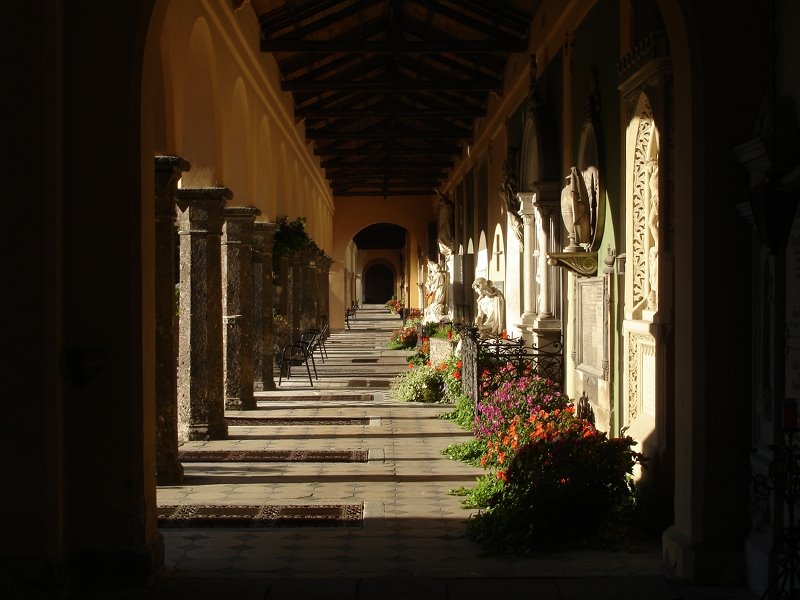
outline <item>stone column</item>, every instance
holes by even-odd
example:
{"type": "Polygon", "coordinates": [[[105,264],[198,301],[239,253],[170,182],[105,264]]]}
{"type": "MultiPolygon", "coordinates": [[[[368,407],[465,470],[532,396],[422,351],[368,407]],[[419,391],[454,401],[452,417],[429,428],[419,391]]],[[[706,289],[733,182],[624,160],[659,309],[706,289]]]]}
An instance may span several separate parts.
{"type": "Polygon", "coordinates": [[[274,353],[273,318],[274,296],[272,261],[274,237],[276,227],[275,223],[255,222],[254,227],[254,308],[254,342],[254,391],[276,390],[273,374],[274,353]]]}
{"type": "Polygon", "coordinates": [[[291,281],[289,259],[288,255],[280,256],[279,263],[280,294],[279,303],[279,312],[286,317],[289,318],[291,293],[290,286],[291,281]]]}
{"type": "Polygon", "coordinates": [[[301,332],[316,326],[316,271],[315,256],[309,252],[303,252],[301,260],[301,274],[302,286],[301,290],[302,294],[301,301],[301,332]]]}
{"type": "Polygon", "coordinates": [[[223,209],[224,227],[222,242],[223,336],[224,362],[224,386],[225,408],[232,410],[252,410],[257,407],[254,396],[253,337],[253,266],[252,253],[254,220],[262,212],[254,207],[227,207],[223,209]]]}
{"type": "Polygon", "coordinates": [[[525,338],[539,348],[544,348],[559,341],[561,322],[555,315],[557,269],[548,265],[548,253],[553,251],[555,234],[555,213],[560,201],[560,191],[559,184],[554,182],[536,182],[535,191],[517,194],[521,204],[520,214],[523,219],[523,242],[524,300],[522,322],[519,326],[525,338]]]}
{"type": "Polygon", "coordinates": [[[289,312],[287,315],[291,332],[291,339],[295,340],[299,339],[301,331],[302,293],[302,258],[301,253],[297,252],[289,256],[288,298],[289,312]]]}
{"type": "Polygon", "coordinates": [[[176,375],[177,361],[176,335],[175,270],[175,191],[182,172],[191,169],[188,162],[176,156],[155,156],[155,308],[156,328],[155,351],[155,383],[157,431],[156,467],[157,485],[178,485],[182,482],[183,468],[178,457],[178,424],[176,375]]]}
{"type": "Polygon", "coordinates": [[[316,261],[318,268],[318,292],[319,304],[317,328],[321,329],[326,323],[330,324],[330,307],[329,309],[330,291],[329,276],[332,259],[326,256],[321,256],[316,261]]]}
{"type": "Polygon", "coordinates": [[[176,198],[179,209],[180,267],[180,282],[178,392],[178,435],[181,440],[197,440],[224,439],[227,435],[224,412],[221,279],[221,255],[222,209],[232,194],[228,188],[215,187],[211,188],[185,188],[176,190],[176,198]]]}
{"type": "Polygon", "coordinates": [[[523,302],[522,325],[532,324],[536,315],[535,311],[536,303],[535,273],[533,255],[533,251],[535,240],[535,193],[531,192],[518,193],[521,207],[519,212],[523,222],[523,302]]]}

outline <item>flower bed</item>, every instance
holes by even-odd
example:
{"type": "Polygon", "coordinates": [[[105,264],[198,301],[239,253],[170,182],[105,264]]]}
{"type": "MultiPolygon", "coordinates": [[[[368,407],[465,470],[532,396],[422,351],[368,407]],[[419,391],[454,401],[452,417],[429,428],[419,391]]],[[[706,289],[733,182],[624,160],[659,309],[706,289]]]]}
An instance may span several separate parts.
{"type": "Polygon", "coordinates": [[[609,520],[633,507],[635,494],[632,475],[635,464],[643,464],[644,458],[632,449],[636,443],[631,437],[610,438],[587,420],[576,416],[574,406],[553,381],[509,365],[481,372],[479,403],[456,402],[456,409],[449,417],[463,426],[471,427],[474,437],[471,441],[446,448],[443,452],[453,458],[484,466],[487,471],[474,488],[453,491],[464,496],[463,506],[482,509],[468,524],[468,536],[494,551],[525,552],[537,547],[574,546],[590,543],[609,520]]]}

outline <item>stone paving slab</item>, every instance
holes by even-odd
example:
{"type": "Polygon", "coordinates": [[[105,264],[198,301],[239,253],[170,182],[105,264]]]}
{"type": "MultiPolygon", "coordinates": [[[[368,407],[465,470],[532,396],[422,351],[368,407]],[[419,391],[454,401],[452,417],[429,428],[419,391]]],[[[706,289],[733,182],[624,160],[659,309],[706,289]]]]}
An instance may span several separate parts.
{"type": "MultiPolygon", "coordinates": [[[[317,598],[328,600],[457,599],[508,597],[565,600],[575,598],[652,598],[664,600],[697,598],[697,587],[678,587],[664,579],[659,539],[646,540],[626,551],[608,552],[589,551],[523,556],[490,556],[465,537],[466,523],[475,511],[465,510],[450,489],[472,485],[483,470],[443,457],[441,448],[470,437],[449,421],[437,418],[449,406],[408,404],[394,401],[387,388],[392,377],[405,368],[409,352],[385,350],[390,331],[401,324],[382,307],[362,308],[348,331],[333,333],[327,343],[328,359],[316,362],[319,378],[311,388],[307,379],[294,376],[275,391],[257,393],[257,411],[227,412],[227,416],[287,418],[367,418],[370,425],[300,425],[231,427],[229,440],[185,443],[181,449],[366,449],[370,455],[367,463],[186,464],[184,486],[158,487],[158,504],[315,504],[364,502],[362,527],[337,528],[209,529],[163,529],[167,567],[148,597],[153,599],[256,598],[270,600],[317,598]],[[379,358],[377,363],[351,362],[358,358],[379,358]]],[[[741,589],[703,588],[713,599],[750,600],[755,597],[741,589]]]]}

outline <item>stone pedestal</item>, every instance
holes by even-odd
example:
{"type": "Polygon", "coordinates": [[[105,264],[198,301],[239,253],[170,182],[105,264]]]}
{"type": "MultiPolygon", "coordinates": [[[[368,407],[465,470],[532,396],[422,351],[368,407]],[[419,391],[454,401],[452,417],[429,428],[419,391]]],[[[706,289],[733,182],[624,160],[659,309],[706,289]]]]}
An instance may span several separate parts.
{"type": "Polygon", "coordinates": [[[178,421],[176,371],[177,364],[175,282],[175,192],[181,173],[190,169],[189,162],[175,156],[156,156],[155,161],[155,305],[156,328],[155,351],[155,385],[157,430],[156,467],[157,485],[178,485],[182,482],[183,468],[178,457],[178,421]]]}
{"type": "Polygon", "coordinates": [[[223,209],[224,229],[222,241],[223,337],[224,361],[224,386],[225,408],[232,410],[252,410],[257,407],[253,393],[253,267],[252,252],[254,219],[261,213],[259,209],[252,207],[227,207],[223,209]]]}
{"type": "Polygon", "coordinates": [[[273,374],[274,353],[273,318],[274,294],[272,263],[272,254],[276,224],[259,222],[254,224],[253,248],[253,323],[254,391],[276,390],[273,374]]]}
{"type": "Polygon", "coordinates": [[[176,190],[176,198],[179,209],[180,280],[178,394],[179,440],[224,439],[227,435],[224,413],[221,279],[221,254],[222,210],[226,201],[233,196],[227,188],[185,188],[176,190]]]}

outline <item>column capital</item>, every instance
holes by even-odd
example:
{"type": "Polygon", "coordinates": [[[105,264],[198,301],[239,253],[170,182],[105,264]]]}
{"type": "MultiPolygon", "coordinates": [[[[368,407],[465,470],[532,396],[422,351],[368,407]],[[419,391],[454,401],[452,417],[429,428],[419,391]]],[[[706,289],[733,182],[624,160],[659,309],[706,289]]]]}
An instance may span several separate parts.
{"type": "Polygon", "coordinates": [[[154,158],[154,164],[157,175],[167,175],[171,176],[177,174],[190,170],[191,167],[189,162],[179,156],[169,155],[156,155],[154,158]]]}
{"type": "Polygon", "coordinates": [[[273,252],[274,237],[277,227],[276,223],[266,222],[255,222],[253,226],[253,243],[256,250],[260,253],[271,257],[273,252]]]}
{"type": "Polygon", "coordinates": [[[225,207],[221,210],[224,222],[224,234],[223,245],[234,244],[253,245],[253,228],[254,220],[261,212],[258,208],[252,207],[240,207],[225,207]]]}
{"type": "Polygon", "coordinates": [[[155,174],[155,215],[157,221],[167,221],[171,227],[175,217],[175,191],[182,172],[190,170],[190,164],[182,158],[175,156],[154,156],[155,174]]]}
{"type": "Polygon", "coordinates": [[[188,205],[193,204],[216,202],[222,202],[223,204],[233,197],[231,190],[225,187],[209,187],[205,188],[178,188],[175,193],[176,202],[181,210],[185,210],[188,205]]]}
{"type": "Polygon", "coordinates": [[[261,210],[252,206],[235,206],[227,207],[227,206],[223,208],[223,215],[226,220],[233,219],[240,219],[245,220],[250,219],[254,219],[261,214],[261,210]]]}
{"type": "Polygon", "coordinates": [[[536,192],[531,191],[529,192],[518,192],[517,194],[520,204],[519,214],[522,216],[531,216],[534,214],[536,201],[536,192]]]}
{"type": "Polygon", "coordinates": [[[327,271],[331,266],[333,262],[332,258],[325,255],[321,255],[316,258],[315,262],[317,267],[322,270],[327,271]]]}

